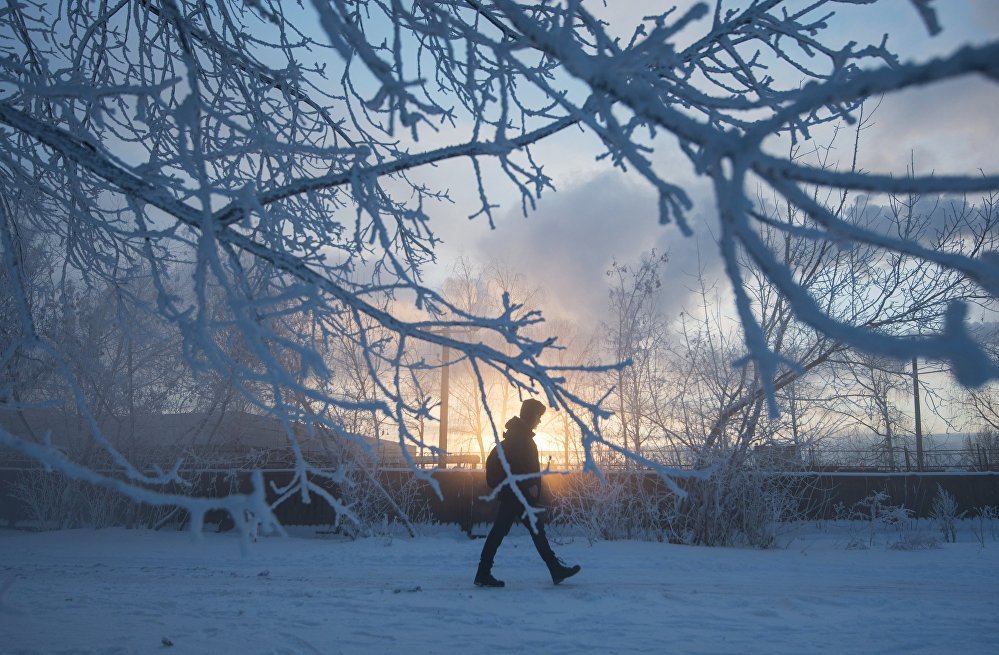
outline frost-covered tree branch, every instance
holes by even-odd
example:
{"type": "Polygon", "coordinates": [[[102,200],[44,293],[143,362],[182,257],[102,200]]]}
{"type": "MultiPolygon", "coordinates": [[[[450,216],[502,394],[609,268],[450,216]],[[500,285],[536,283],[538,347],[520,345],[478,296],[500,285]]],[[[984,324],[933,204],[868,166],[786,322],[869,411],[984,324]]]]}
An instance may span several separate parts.
{"type": "MultiPolygon", "coordinates": [[[[440,164],[462,167],[476,193],[467,214],[495,223],[495,209],[514,197],[526,214],[553,185],[537,147],[575,127],[600,139],[596,157],[644,178],[658,193],[661,219],[692,233],[691,196],[656,151],[672,148],[713,185],[721,225],[720,246],[734,290],[749,354],[771,400],[775,398],[784,361],[769,339],[744,270],[747,261],[765,276],[797,320],[838,342],[876,354],[949,360],[961,381],[974,386],[999,377],[999,367],[966,331],[967,307],[957,298],[917,338],[854,322],[816,300],[760,231],[773,229],[820,244],[851,242],[956,275],[994,298],[999,271],[992,251],[938,250],[911,236],[849,222],[810,195],[812,187],[885,194],[995,192],[999,182],[995,175],[908,178],[820,169],[771,154],[767,142],[776,135],[806,140],[819,125],[855,120],[866,97],[969,75],[998,76],[999,43],[964,49],[925,64],[901,63],[885,41],[837,46],[827,34],[830,11],[864,9],[846,0],[817,0],[804,7],[781,0],[705,4],[648,17],[620,39],[581,2],[316,0],[311,3],[163,0],[28,2],[12,3],[0,17],[0,190],[3,196],[3,280],[15,309],[4,314],[2,411],[70,403],[92,417],[93,404],[49,318],[68,315],[72,289],[123,289],[125,278],[140,270],[151,297],[121,292],[123,312],[146,312],[175,343],[190,388],[222,380],[255,412],[276,418],[284,425],[295,461],[295,481],[280,493],[323,494],[309,476],[326,474],[311,462],[304,444],[326,433],[359,440],[342,422],[342,411],[373,412],[394,421],[403,455],[413,463],[406,446],[431,447],[412,426],[433,415],[434,405],[418,380],[435,366],[415,346],[446,347],[480,379],[497,373],[521,393],[539,394],[569,416],[581,435],[587,469],[597,470],[591,449],[598,442],[647,464],[642,454],[605,440],[599,425],[611,409],[577,394],[567,377],[597,367],[549,366],[556,339],[539,334],[540,314],[509,299],[487,312],[469,311],[424,283],[424,270],[436,261],[435,207],[454,200],[432,172],[440,164]],[[331,391],[338,363],[333,347],[357,351],[356,368],[371,376],[370,394],[351,400],[331,391]],[[755,212],[752,197],[761,183],[807,218],[755,212]],[[50,273],[29,275],[22,251],[29,242],[54,262],[50,273]],[[46,392],[31,382],[43,378],[60,381],[46,392]]],[[[135,489],[177,477],[142,472],[90,421],[89,432],[135,489]]],[[[12,436],[6,444],[58,467],[64,460],[12,436]]],[[[940,28],[928,3],[915,3],[929,30],[940,28]]]]}

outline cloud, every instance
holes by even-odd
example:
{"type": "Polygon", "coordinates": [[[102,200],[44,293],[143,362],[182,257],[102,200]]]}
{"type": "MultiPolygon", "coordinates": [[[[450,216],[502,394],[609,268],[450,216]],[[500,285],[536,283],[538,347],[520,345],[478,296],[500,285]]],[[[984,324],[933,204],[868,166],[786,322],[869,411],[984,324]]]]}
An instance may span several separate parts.
{"type": "Polygon", "coordinates": [[[999,4],[993,0],[979,0],[970,4],[971,10],[972,24],[969,31],[983,34],[990,38],[995,38],[999,32],[999,4]]]}
{"type": "Polygon", "coordinates": [[[606,273],[614,262],[632,265],[638,263],[643,253],[670,251],[670,261],[663,275],[662,310],[668,315],[675,314],[689,294],[690,277],[701,265],[714,275],[717,270],[717,257],[708,224],[694,216],[696,237],[685,238],[674,225],[659,225],[656,194],[645,184],[615,171],[607,171],[585,177],[566,189],[543,199],[536,212],[524,218],[518,210],[512,210],[499,222],[496,230],[478,239],[474,246],[474,257],[481,262],[500,261],[526,277],[529,285],[545,289],[547,312],[570,320],[595,323],[605,319],[610,281],[606,273]]]}
{"type": "Polygon", "coordinates": [[[879,172],[904,173],[911,157],[915,162],[917,173],[926,174],[933,171],[939,174],[976,174],[979,167],[987,173],[997,173],[993,139],[999,131],[999,116],[993,109],[999,105],[999,86],[985,83],[975,75],[955,80],[889,95],[874,115],[874,125],[861,136],[861,160],[865,168],[879,172]]]}

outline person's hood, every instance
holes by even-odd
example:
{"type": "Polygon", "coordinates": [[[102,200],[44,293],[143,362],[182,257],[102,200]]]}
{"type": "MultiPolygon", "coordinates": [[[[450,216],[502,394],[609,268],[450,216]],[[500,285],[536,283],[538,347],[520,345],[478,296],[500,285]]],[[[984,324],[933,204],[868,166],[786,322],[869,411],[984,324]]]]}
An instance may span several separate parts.
{"type": "Polygon", "coordinates": [[[516,438],[533,438],[535,433],[530,429],[525,421],[519,416],[515,416],[505,423],[506,433],[503,435],[507,438],[513,437],[516,438]]]}

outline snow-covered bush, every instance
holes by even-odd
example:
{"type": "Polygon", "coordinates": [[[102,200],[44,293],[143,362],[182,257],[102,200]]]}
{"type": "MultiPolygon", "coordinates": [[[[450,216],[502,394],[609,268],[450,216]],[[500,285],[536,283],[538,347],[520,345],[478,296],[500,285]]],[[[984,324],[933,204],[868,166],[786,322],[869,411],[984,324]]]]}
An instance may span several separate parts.
{"type": "Polygon", "coordinates": [[[893,544],[904,546],[909,540],[913,526],[911,524],[912,511],[904,506],[890,504],[890,498],[886,491],[880,490],[872,492],[848,508],[841,504],[837,504],[837,519],[848,521],[852,536],[847,544],[847,549],[862,549],[873,547],[883,535],[893,544]]]}
{"type": "Polygon", "coordinates": [[[675,524],[675,538],[684,543],[717,546],[743,545],[759,548],[771,548],[776,546],[783,527],[806,517],[804,500],[808,495],[807,479],[788,476],[736,466],[718,465],[710,479],[690,481],[687,497],[679,504],[679,511],[675,524]]]}
{"type": "Polygon", "coordinates": [[[34,472],[25,472],[17,475],[10,489],[10,496],[25,508],[29,517],[42,529],[67,527],[72,521],[74,517],[75,494],[72,488],[73,484],[58,472],[45,472],[40,475],[34,472]]]}
{"type": "Polygon", "coordinates": [[[340,486],[340,499],[350,509],[351,517],[338,517],[339,529],[352,536],[388,535],[400,531],[414,537],[417,533],[416,523],[429,523],[431,512],[427,497],[420,492],[427,484],[415,476],[408,478],[400,485],[394,485],[382,478],[377,467],[369,463],[356,463],[346,467],[343,482],[340,486]]]}
{"type": "Polygon", "coordinates": [[[708,480],[690,480],[684,484],[685,496],[674,493],[650,471],[619,472],[609,476],[603,482],[594,476],[572,476],[560,484],[551,509],[553,523],[574,532],[580,532],[590,540],[639,539],[714,546],[748,546],[767,549],[776,546],[785,527],[804,517],[809,485],[807,479],[745,469],[734,468],[725,477],[717,472],[708,480]]]}
{"type": "Polygon", "coordinates": [[[604,482],[591,475],[570,476],[560,487],[550,509],[551,521],[557,530],[564,529],[570,533],[579,532],[591,542],[598,540],[636,539],[664,541],[672,538],[675,515],[675,497],[670,494],[656,477],[646,472],[621,472],[610,476],[604,482]]]}
{"type": "Polygon", "coordinates": [[[892,550],[902,550],[906,551],[931,549],[940,548],[940,541],[936,536],[915,530],[905,530],[899,534],[897,539],[888,543],[888,548],[892,550]]]}
{"type": "Polygon", "coordinates": [[[975,516],[971,519],[971,527],[972,531],[980,545],[984,548],[988,537],[993,541],[997,541],[997,530],[999,522],[999,509],[995,506],[985,506],[978,509],[975,516]]]}
{"type": "Polygon", "coordinates": [[[31,521],[40,529],[69,529],[87,527],[96,529],[126,525],[136,525],[137,518],[134,513],[137,508],[128,497],[113,490],[84,483],[69,478],[56,471],[31,470],[18,474],[10,489],[10,496],[25,508],[31,521]]]}
{"type": "Polygon", "coordinates": [[[956,523],[963,516],[963,512],[959,514],[957,502],[954,496],[945,490],[942,486],[938,485],[938,490],[931,504],[930,515],[943,535],[943,540],[949,543],[956,542],[956,523]]]}

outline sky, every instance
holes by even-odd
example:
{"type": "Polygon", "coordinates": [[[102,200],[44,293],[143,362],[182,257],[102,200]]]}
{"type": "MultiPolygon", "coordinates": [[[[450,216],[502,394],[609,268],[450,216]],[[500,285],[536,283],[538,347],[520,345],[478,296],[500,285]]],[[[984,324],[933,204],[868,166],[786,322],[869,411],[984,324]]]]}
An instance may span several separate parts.
{"type": "MultiPolygon", "coordinates": [[[[433,227],[444,242],[438,249],[438,265],[426,270],[429,285],[439,284],[450,272],[458,256],[485,266],[494,261],[523,275],[528,287],[541,288],[541,307],[546,317],[597,330],[607,318],[609,291],[607,271],[614,262],[635,265],[650,250],[669,255],[658,305],[667,320],[697,306],[698,273],[724,306],[731,295],[716,246],[717,212],[711,186],[694,174],[686,160],[665,139],[652,158],[658,170],[671,170],[671,181],[685,188],[694,203],[689,218],[695,235],[685,238],[674,225],[660,225],[656,196],[645,180],[595,159],[603,150],[594,135],[571,128],[535,147],[535,154],[557,190],[546,190],[525,217],[517,191],[501,179],[490,185],[490,201],[497,204],[495,229],[481,218],[470,221],[467,216],[479,208],[477,192],[463,163],[444,164],[431,175],[449,189],[456,203],[432,209],[433,227]]],[[[877,109],[860,139],[859,169],[903,176],[911,164],[919,174],[999,173],[995,152],[999,127],[999,84],[972,76],[887,95],[867,105],[877,109]]],[[[878,43],[888,31],[888,46],[904,62],[923,62],[971,44],[982,44],[999,38],[999,3],[994,0],[939,0],[933,2],[943,31],[931,36],[910,0],[882,0],[870,6],[843,4],[829,19],[831,44],[878,43]]],[[[656,0],[588,2],[590,10],[609,23],[611,33],[627,38],[641,18],[672,4],[656,0]]],[[[928,435],[963,429],[958,409],[947,402],[935,412],[923,411],[923,429],[928,435]]],[[[852,133],[843,132],[834,145],[833,158],[846,168],[852,155],[852,133]]],[[[701,19],[679,37],[679,45],[699,37],[710,25],[710,19],[701,19]]],[[[923,384],[952,389],[947,375],[923,376],[923,384]]],[[[817,131],[814,142],[824,146],[829,142],[829,132],[817,131]]],[[[793,9],[812,4],[803,0],[787,4],[793,9]]],[[[775,151],[786,152],[786,145],[773,141],[775,151]]],[[[694,2],[683,0],[681,10],[694,2]]],[[[799,83],[790,76],[784,82],[799,83]]]]}
{"type": "MultiPolygon", "coordinates": [[[[655,196],[645,181],[594,159],[601,149],[592,135],[569,129],[537,150],[558,192],[544,192],[535,211],[524,217],[519,198],[508,185],[496,183],[491,200],[500,205],[494,230],[484,220],[468,221],[469,207],[474,207],[473,190],[461,185],[462,171],[455,167],[439,170],[457,204],[439,207],[433,216],[444,243],[439,252],[439,267],[427,272],[430,283],[447,274],[456,257],[463,256],[482,262],[502,260],[546,291],[546,313],[582,321],[599,320],[607,308],[607,271],[613,261],[632,264],[652,248],[670,253],[661,303],[665,316],[674,316],[686,305],[697,270],[703,270],[707,279],[722,277],[714,241],[716,210],[709,186],[694,177],[685,161],[666,148],[654,156],[659,164],[673,166],[676,180],[687,188],[695,204],[690,220],[696,235],[685,239],[673,225],[659,226],[655,196]]],[[[912,160],[918,172],[961,173],[978,170],[999,172],[994,155],[994,135],[999,134],[999,85],[970,78],[885,96],[862,140],[860,165],[866,170],[902,174],[912,160]]],[[[876,42],[889,29],[889,44],[904,61],[923,61],[970,43],[980,43],[999,37],[999,3],[992,0],[950,0],[934,3],[944,32],[930,36],[909,0],[884,0],[872,6],[844,5],[830,21],[834,41],[876,42]]],[[[612,25],[611,30],[626,36],[640,18],[667,4],[650,0],[590,4],[593,10],[612,25]]],[[[838,142],[845,162],[849,154],[849,142],[841,136],[838,142]]],[[[702,20],[689,29],[697,35],[709,22],[702,20]]]]}

